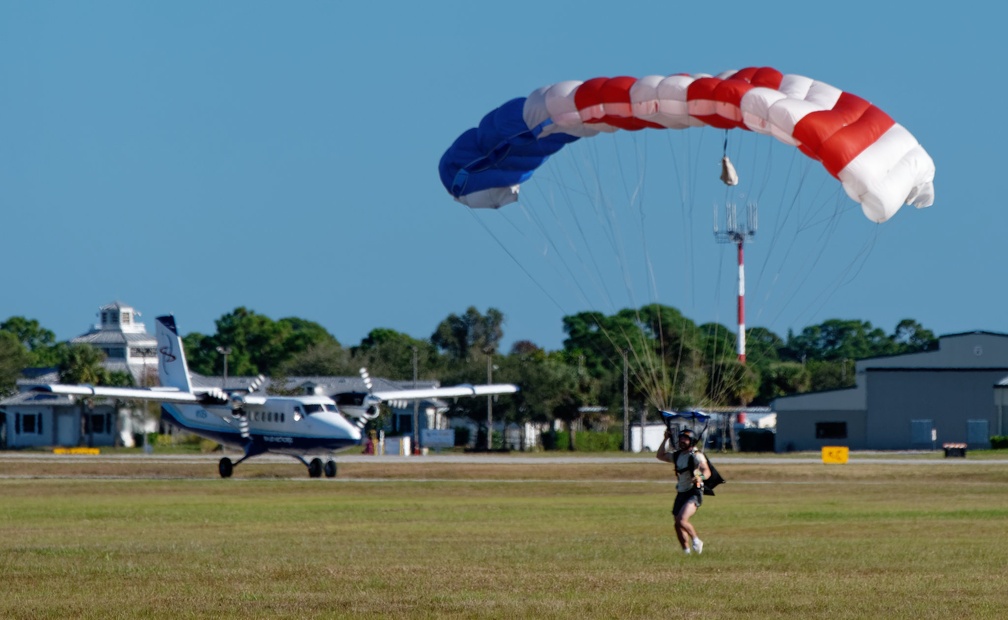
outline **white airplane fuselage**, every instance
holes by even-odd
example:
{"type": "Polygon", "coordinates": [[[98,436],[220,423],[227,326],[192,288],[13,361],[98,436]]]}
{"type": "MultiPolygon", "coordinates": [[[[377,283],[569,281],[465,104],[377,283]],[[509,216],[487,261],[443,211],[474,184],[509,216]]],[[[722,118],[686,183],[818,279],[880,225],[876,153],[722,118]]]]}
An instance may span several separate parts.
{"type": "Polygon", "coordinates": [[[323,396],[278,397],[270,396],[260,403],[242,405],[240,416],[233,413],[230,406],[208,406],[168,403],[162,403],[162,419],[185,430],[225,445],[249,451],[256,454],[268,451],[293,455],[324,454],[360,443],[362,437],[360,429],[340,414],[332,400],[323,396]]]}

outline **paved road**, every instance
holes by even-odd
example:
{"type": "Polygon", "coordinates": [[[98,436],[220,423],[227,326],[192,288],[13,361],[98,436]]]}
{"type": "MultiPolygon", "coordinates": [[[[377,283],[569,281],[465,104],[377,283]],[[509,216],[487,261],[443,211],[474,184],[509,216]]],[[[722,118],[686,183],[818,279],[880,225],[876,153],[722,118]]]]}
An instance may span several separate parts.
{"type": "MultiPolygon", "coordinates": [[[[463,454],[432,454],[424,456],[367,456],[358,454],[336,455],[335,460],[339,463],[379,464],[428,463],[484,464],[628,464],[651,463],[655,460],[653,455],[630,456],[617,455],[605,456],[578,455],[574,456],[532,456],[467,453],[463,454]]],[[[127,454],[65,455],[42,452],[12,452],[0,451],[0,463],[51,462],[78,462],[83,461],[113,463],[182,463],[215,465],[222,455],[218,453],[206,454],[127,454]]],[[[1008,459],[948,458],[933,458],[927,453],[887,453],[866,452],[850,454],[849,464],[931,464],[935,465],[998,464],[1008,466],[1008,459]]],[[[819,455],[781,457],[761,456],[748,457],[712,454],[711,458],[718,464],[757,464],[822,463],[819,455]]],[[[291,463],[292,459],[288,456],[269,454],[253,457],[256,462],[276,462],[291,463]]],[[[238,454],[230,453],[231,458],[238,458],[238,454]]]]}

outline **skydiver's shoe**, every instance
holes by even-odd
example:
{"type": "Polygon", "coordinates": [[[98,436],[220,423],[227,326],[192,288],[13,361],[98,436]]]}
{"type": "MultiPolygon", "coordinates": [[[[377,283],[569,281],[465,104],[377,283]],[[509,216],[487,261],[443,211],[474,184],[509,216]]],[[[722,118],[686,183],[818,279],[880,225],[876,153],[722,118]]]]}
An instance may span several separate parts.
{"type": "Polygon", "coordinates": [[[694,538],[692,544],[692,548],[697,554],[701,554],[703,549],[703,541],[698,538],[694,538]]]}
{"type": "Polygon", "coordinates": [[[688,555],[691,554],[691,549],[688,547],[684,547],[683,550],[684,554],[688,555]]]}

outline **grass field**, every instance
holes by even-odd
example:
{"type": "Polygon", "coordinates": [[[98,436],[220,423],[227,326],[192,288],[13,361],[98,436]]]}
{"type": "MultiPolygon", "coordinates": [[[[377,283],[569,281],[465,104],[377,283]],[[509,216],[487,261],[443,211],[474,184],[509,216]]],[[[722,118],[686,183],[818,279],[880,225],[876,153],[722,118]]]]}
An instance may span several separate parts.
{"type": "Polygon", "coordinates": [[[1002,618],[1008,613],[1008,462],[934,461],[832,465],[804,462],[716,462],[728,481],[693,519],[706,543],[703,556],[684,556],[675,541],[669,512],[674,491],[668,465],[636,460],[567,462],[462,463],[342,464],[337,480],[306,480],[296,463],[243,464],[240,479],[185,478],[195,466],[204,477],[213,460],[164,473],[92,471],[84,459],[55,465],[63,474],[9,462],[0,463],[0,558],[0,618],[658,618],[1002,618]]]}

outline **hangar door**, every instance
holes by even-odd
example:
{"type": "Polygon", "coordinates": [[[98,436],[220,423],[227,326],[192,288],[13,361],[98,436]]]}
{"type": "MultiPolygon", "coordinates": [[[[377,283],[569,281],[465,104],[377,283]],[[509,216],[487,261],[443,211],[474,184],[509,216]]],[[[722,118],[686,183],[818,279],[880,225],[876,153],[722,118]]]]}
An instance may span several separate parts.
{"type": "Polygon", "coordinates": [[[984,419],[972,419],[967,421],[967,443],[970,448],[977,449],[985,449],[990,447],[990,440],[988,420],[984,419]]]}
{"type": "Polygon", "coordinates": [[[932,446],[932,430],[934,427],[934,422],[930,419],[917,419],[910,421],[911,425],[911,444],[915,447],[927,446],[928,447],[932,446]]]}

